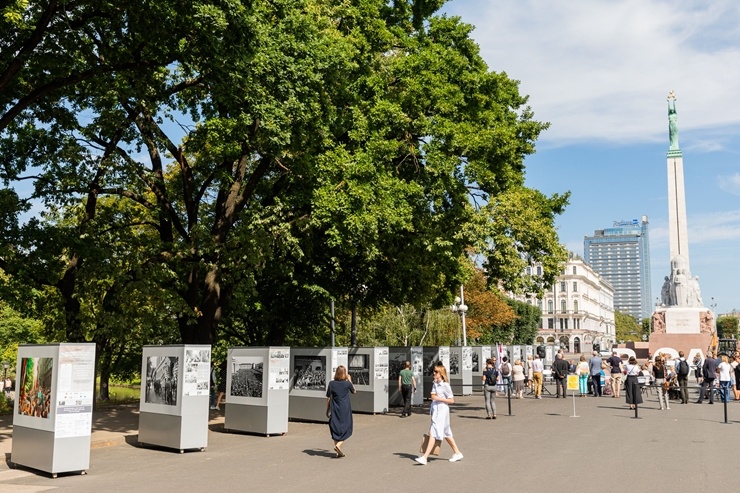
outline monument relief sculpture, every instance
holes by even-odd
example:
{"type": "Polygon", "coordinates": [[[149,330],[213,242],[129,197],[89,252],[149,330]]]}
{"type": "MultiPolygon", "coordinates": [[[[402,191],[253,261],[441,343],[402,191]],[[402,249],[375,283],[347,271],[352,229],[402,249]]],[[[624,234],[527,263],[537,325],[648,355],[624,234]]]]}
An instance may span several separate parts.
{"type": "Polygon", "coordinates": [[[663,333],[666,331],[665,320],[665,316],[664,312],[654,312],[652,318],[653,333],[663,333]]]}

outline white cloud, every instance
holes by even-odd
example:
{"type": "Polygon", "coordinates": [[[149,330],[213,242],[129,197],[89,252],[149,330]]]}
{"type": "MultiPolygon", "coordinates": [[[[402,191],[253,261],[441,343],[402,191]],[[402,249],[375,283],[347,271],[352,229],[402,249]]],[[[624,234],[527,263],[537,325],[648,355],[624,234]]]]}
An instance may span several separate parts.
{"type": "MultiPolygon", "coordinates": [[[[482,55],[492,70],[506,72],[510,77],[521,81],[520,92],[531,95],[530,102],[538,119],[550,121],[552,126],[541,138],[541,143],[550,146],[589,140],[624,142],[667,140],[667,119],[666,96],[669,90],[675,90],[678,98],[679,129],[716,129],[740,123],[740,105],[731,104],[737,97],[737,82],[740,78],[740,2],[731,1],[595,0],[457,0],[448,5],[449,12],[476,26],[473,36],[481,46],[482,55]]],[[[703,141],[701,149],[711,149],[717,146],[703,141]]],[[[681,141],[683,148],[693,143],[681,141]]],[[[702,135],[706,142],[711,132],[702,135]]]]}
{"type": "Polygon", "coordinates": [[[730,193],[734,195],[740,195],[740,173],[736,173],[729,176],[718,176],[718,182],[719,188],[724,191],[730,193]]]}

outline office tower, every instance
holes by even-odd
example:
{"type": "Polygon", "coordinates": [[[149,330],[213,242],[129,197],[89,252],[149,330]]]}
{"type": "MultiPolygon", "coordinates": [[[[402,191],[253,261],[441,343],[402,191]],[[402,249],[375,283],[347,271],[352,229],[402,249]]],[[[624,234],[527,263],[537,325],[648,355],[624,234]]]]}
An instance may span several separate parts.
{"type": "Polygon", "coordinates": [[[642,220],[622,221],[615,221],[613,227],[595,231],[593,236],[584,236],[584,259],[597,273],[605,278],[614,287],[614,310],[631,315],[639,322],[645,318],[650,318],[652,311],[648,225],[647,216],[642,216],[642,220]]]}

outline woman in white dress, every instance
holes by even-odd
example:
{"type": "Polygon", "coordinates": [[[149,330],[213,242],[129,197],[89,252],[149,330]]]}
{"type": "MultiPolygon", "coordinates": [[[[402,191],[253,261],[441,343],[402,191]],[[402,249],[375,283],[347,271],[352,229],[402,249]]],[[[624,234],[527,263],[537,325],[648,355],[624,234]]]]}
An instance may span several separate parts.
{"type": "Polygon", "coordinates": [[[450,386],[448,380],[446,368],[441,364],[436,364],[433,374],[434,381],[430,396],[432,402],[430,407],[431,423],[427,448],[422,456],[417,457],[415,461],[423,465],[427,465],[427,460],[434,447],[437,440],[446,440],[453,450],[453,456],[448,460],[451,462],[456,462],[463,459],[463,455],[458,448],[451,432],[450,424],[449,405],[454,403],[454,397],[450,386]]]}

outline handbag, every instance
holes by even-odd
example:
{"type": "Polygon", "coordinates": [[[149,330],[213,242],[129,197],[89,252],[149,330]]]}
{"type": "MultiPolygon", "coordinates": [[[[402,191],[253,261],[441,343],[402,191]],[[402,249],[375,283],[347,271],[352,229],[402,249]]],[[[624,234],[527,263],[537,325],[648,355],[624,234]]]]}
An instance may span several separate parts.
{"type": "MultiPolygon", "coordinates": [[[[430,438],[429,434],[423,434],[422,441],[420,447],[420,453],[425,454],[430,438]]],[[[430,455],[438,456],[440,454],[440,450],[441,440],[435,440],[435,445],[431,451],[430,455]]]]}

